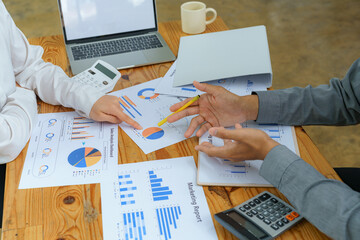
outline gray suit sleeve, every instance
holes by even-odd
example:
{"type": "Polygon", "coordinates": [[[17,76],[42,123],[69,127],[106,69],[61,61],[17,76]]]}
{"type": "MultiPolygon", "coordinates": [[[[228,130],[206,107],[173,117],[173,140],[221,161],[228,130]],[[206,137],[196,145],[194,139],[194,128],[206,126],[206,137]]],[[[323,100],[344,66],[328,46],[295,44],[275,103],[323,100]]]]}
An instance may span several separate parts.
{"type": "MultiPolygon", "coordinates": [[[[342,182],[326,178],[295,154],[284,146],[280,146],[274,148],[268,153],[260,170],[261,175],[281,191],[305,218],[326,234],[335,239],[360,239],[360,193],[354,191],[342,182]]],[[[312,124],[333,125],[347,125],[360,123],[360,58],[351,67],[343,80],[331,79],[329,85],[324,85],[314,88],[310,86],[303,88],[296,88],[256,93],[259,97],[259,104],[258,123],[276,123],[290,125],[308,125],[312,124]]]]}
{"type": "Polygon", "coordinates": [[[262,92],[256,92],[259,98],[259,110],[257,123],[276,123],[288,125],[348,125],[360,123],[360,58],[353,64],[342,81],[333,77],[328,85],[321,85],[315,88],[308,86],[304,88],[295,87],[287,89],[262,92]]]}
{"type": "Polygon", "coordinates": [[[260,175],[276,187],[283,193],[299,212],[302,215],[310,222],[315,225],[318,229],[334,239],[360,239],[360,193],[354,191],[342,182],[326,178],[290,150],[284,146],[280,145],[272,149],[265,158],[260,170],[260,175]]]}

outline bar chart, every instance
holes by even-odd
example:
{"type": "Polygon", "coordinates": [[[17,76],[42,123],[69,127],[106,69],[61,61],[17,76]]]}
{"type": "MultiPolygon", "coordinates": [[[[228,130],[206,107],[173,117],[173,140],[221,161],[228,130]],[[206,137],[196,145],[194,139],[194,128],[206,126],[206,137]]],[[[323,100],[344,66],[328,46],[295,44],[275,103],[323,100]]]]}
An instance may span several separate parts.
{"type": "Polygon", "coordinates": [[[235,174],[246,174],[248,171],[248,167],[249,169],[250,165],[249,163],[244,161],[242,162],[233,162],[229,160],[225,159],[222,160],[226,166],[224,170],[226,173],[235,174]]]}
{"type": "Polygon", "coordinates": [[[143,211],[135,211],[137,212],[122,213],[123,217],[125,236],[125,240],[129,240],[133,239],[142,240],[147,235],[143,211]]]}
{"type": "Polygon", "coordinates": [[[137,188],[134,184],[132,179],[131,178],[130,174],[126,174],[124,175],[119,175],[118,178],[119,183],[120,199],[120,204],[122,205],[126,205],[135,204],[135,200],[134,193],[136,192],[137,188]]]}
{"type": "Polygon", "coordinates": [[[136,118],[136,116],[142,116],[141,112],[138,110],[137,106],[128,96],[124,95],[118,98],[118,99],[121,106],[132,118],[136,118]]]}
{"type": "Polygon", "coordinates": [[[169,186],[164,186],[163,183],[163,179],[159,177],[158,176],[154,171],[149,171],[149,176],[152,194],[153,201],[158,201],[169,200],[169,196],[170,196],[174,193],[170,190],[169,186]]]}
{"type": "Polygon", "coordinates": [[[90,130],[92,125],[97,123],[84,117],[74,117],[72,125],[71,140],[84,140],[95,137],[95,136],[89,133],[89,129],[90,130]]]}
{"type": "Polygon", "coordinates": [[[176,229],[178,229],[178,224],[179,218],[181,214],[181,210],[180,206],[172,206],[170,207],[166,207],[158,208],[157,207],[156,212],[158,223],[160,234],[165,240],[172,239],[172,231],[176,229]]]}

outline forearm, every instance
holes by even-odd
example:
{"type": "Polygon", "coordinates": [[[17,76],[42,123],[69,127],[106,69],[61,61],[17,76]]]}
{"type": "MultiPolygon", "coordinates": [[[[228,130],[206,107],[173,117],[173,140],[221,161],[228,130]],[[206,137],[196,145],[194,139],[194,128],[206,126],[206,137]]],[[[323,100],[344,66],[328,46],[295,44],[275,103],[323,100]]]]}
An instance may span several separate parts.
{"type": "Polygon", "coordinates": [[[22,150],[26,144],[30,136],[35,119],[36,119],[37,109],[35,94],[31,91],[19,88],[17,88],[16,92],[9,96],[6,105],[1,109],[0,116],[0,164],[9,162],[15,159],[22,150]]]}
{"type": "Polygon", "coordinates": [[[354,191],[340,181],[331,180],[326,178],[299,157],[284,146],[277,146],[271,150],[265,159],[260,171],[261,175],[281,191],[303,216],[323,232],[334,239],[360,239],[360,193],[354,191]]]}

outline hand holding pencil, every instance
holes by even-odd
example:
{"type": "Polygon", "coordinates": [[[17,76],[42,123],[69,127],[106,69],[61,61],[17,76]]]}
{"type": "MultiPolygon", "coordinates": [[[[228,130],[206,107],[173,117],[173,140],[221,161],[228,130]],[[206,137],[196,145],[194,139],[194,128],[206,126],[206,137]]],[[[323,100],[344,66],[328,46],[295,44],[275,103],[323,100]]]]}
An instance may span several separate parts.
{"type": "Polygon", "coordinates": [[[232,126],[236,123],[240,123],[249,120],[256,120],[258,111],[258,98],[256,95],[248,96],[238,96],[228,91],[222,87],[194,81],[194,86],[199,90],[206,93],[201,95],[201,97],[188,105],[186,105],[194,99],[189,98],[170,107],[170,111],[175,112],[166,118],[169,123],[174,122],[188,116],[197,115],[192,120],[184,136],[189,138],[199,126],[199,130],[195,133],[198,137],[202,136],[206,131],[212,127],[216,127],[223,126],[223,127],[232,126]]]}

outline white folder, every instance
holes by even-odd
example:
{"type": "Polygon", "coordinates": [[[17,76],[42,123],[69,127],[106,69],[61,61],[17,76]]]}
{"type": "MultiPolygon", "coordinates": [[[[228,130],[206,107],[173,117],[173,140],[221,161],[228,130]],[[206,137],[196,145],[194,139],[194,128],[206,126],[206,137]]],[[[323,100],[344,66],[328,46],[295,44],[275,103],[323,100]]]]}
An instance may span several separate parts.
{"type": "Polygon", "coordinates": [[[195,80],[199,82],[204,82],[241,76],[254,75],[259,75],[265,86],[269,88],[272,84],[272,71],[268,43],[265,25],[245,28],[183,37],[180,40],[176,71],[175,73],[173,86],[176,87],[190,84],[195,80]]]}

